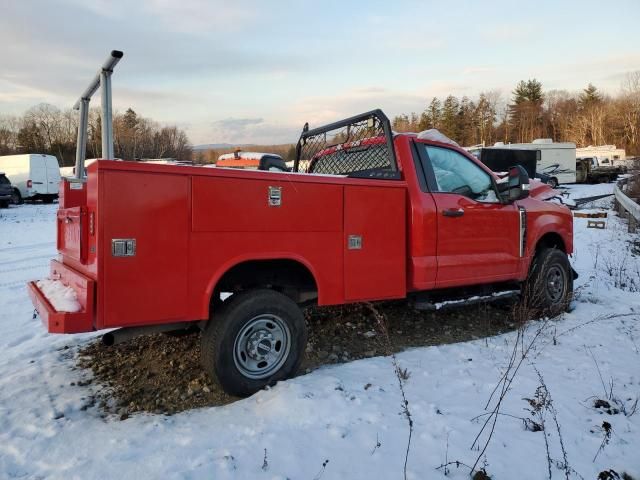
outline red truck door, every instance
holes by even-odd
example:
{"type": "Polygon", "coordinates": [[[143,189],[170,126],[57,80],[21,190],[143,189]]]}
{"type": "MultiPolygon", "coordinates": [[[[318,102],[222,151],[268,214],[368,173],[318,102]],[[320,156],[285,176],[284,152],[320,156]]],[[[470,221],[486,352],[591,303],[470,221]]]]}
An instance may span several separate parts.
{"type": "Polygon", "coordinates": [[[495,282],[517,278],[519,262],[519,214],[516,205],[500,203],[492,176],[472,160],[452,149],[417,142],[417,146],[429,188],[437,207],[437,263],[436,288],[495,282]]]}

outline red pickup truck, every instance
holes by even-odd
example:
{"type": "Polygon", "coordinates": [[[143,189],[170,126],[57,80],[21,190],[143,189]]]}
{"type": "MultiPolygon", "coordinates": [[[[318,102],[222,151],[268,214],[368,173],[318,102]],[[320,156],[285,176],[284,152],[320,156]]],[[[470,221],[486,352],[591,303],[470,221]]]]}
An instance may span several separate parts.
{"type": "Polygon", "coordinates": [[[111,343],[135,334],[197,326],[202,330],[201,357],[204,368],[230,393],[244,396],[295,373],[302,360],[307,334],[301,306],[312,303],[322,305],[409,298],[421,309],[452,296],[473,296],[518,291],[531,306],[552,314],[565,308],[571,298],[574,275],[567,258],[572,252],[572,215],[565,206],[545,200],[555,195],[549,187],[529,180],[523,168],[513,167],[506,178],[500,178],[463,149],[417,134],[394,134],[384,113],[377,110],[312,130],[305,126],[298,145],[294,172],[260,172],[100,160],[88,166],[87,181],[63,179],[58,214],[57,258],[51,262],[51,279],[74,291],[79,305],[78,312],[58,311],[36,281],[29,284],[30,297],[50,333],[71,333],[120,328],[104,336],[111,343]]]}

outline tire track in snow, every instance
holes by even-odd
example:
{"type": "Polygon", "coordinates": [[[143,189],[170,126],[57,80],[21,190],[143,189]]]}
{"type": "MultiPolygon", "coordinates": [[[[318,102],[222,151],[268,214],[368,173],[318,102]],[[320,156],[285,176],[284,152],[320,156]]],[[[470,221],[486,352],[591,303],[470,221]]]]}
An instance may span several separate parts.
{"type": "Polygon", "coordinates": [[[45,264],[40,263],[38,264],[16,267],[13,268],[0,270],[0,275],[8,273],[21,271],[26,270],[31,270],[39,268],[45,268],[48,266],[45,264]]]}
{"type": "MultiPolygon", "coordinates": [[[[55,254],[41,254],[43,255],[38,255],[21,258],[7,261],[0,261],[0,268],[8,265],[18,264],[22,262],[27,262],[33,260],[51,258],[55,257],[55,254]]],[[[4,271],[6,270],[1,270],[0,273],[4,271]]]]}
{"type": "Polygon", "coordinates": [[[0,253],[6,252],[17,251],[22,251],[34,249],[47,246],[55,247],[55,241],[48,241],[46,242],[41,242],[32,244],[24,245],[20,245],[0,248],[0,253]]]}
{"type": "Polygon", "coordinates": [[[28,279],[23,279],[10,282],[0,283],[0,290],[10,290],[17,289],[20,287],[22,287],[26,289],[26,284],[30,281],[35,279],[32,278],[26,278],[28,279]]]}

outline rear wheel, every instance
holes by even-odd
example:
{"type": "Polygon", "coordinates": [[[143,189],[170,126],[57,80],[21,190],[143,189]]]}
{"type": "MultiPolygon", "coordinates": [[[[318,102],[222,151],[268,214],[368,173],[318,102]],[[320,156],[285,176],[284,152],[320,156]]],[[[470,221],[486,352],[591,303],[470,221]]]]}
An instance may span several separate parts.
{"type": "Polygon", "coordinates": [[[557,178],[553,177],[549,179],[547,183],[551,188],[557,188],[559,183],[558,182],[557,178]]]}
{"type": "Polygon", "coordinates": [[[283,294],[266,289],[248,291],[236,295],[223,305],[208,324],[202,335],[201,352],[201,360],[204,368],[222,387],[229,395],[246,396],[295,374],[301,363],[307,339],[306,327],[303,315],[297,304],[283,294]]]}
{"type": "Polygon", "coordinates": [[[535,255],[525,287],[525,300],[529,308],[547,315],[557,315],[568,309],[573,293],[573,273],[567,255],[559,249],[553,248],[544,248],[535,255]]]}
{"type": "Polygon", "coordinates": [[[9,204],[9,201],[7,200],[2,200],[4,201],[0,201],[0,208],[8,208],[9,204]]]}
{"type": "Polygon", "coordinates": [[[15,189],[14,188],[11,199],[11,203],[15,205],[19,205],[24,203],[24,201],[19,190],[15,189]]]}

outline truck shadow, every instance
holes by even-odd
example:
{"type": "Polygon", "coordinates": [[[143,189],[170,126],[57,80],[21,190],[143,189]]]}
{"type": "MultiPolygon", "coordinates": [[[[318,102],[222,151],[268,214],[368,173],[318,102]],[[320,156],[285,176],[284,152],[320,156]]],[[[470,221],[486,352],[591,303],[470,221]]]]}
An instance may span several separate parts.
{"type": "MultiPolygon", "coordinates": [[[[103,415],[116,415],[123,420],[133,413],[146,412],[169,415],[190,409],[227,404],[238,399],[228,395],[206,375],[199,363],[200,334],[196,332],[180,336],[162,335],[142,336],[112,347],[106,347],[99,340],[78,351],[77,364],[92,379],[91,383],[97,405],[103,415]]],[[[513,314],[513,302],[478,305],[436,312],[413,311],[405,301],[378,303],[376,309],[385,316],[391,348],[397,352],[408,348],[462,342],[492,336],[518,328],[513,314]]],[[[325,365],[343,363],[358,359],[384,355],[388,352],[389,343],[380,331],[371,310],[362,304],[337,307],[311,307],[304,310],[309,330],[309,339],[304,361],[298,375],[303,375],[325,365]]]]}

